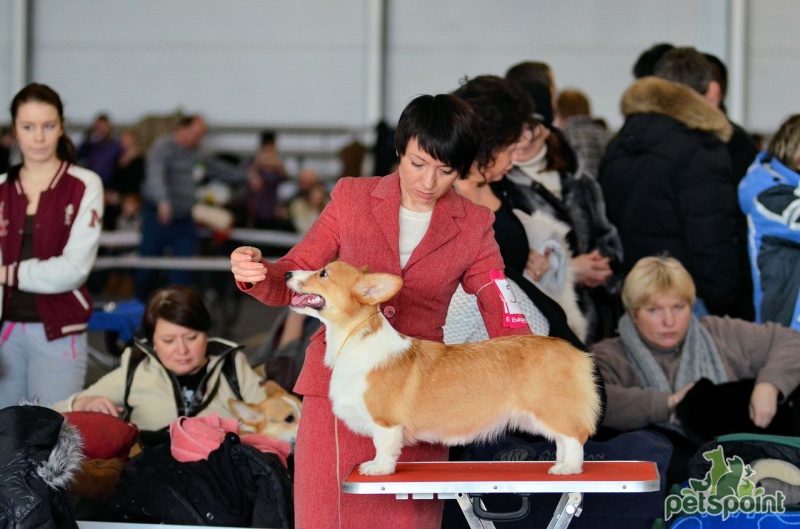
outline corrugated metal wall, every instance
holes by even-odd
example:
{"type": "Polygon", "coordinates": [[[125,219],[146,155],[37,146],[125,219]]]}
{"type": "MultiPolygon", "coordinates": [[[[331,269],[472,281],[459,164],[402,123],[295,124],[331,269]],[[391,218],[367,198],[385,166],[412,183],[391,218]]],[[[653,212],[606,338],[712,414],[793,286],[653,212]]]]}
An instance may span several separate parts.
{"type": "MultiPolygon", "coordinates": [[[[204,113],[212,124],[255,126],[266,124],[361,127],[367,124],[367,5],[371,0],[284,2],[273,0],[139,0],[135,2],[80,0],[32,0],[32,72],[34,79],[50,83],[63,95],[72,122],[88,122],[97,111],[108,110],[117,122],[130,122],[149,112],[171,111],[177,107],[204,113]]],[[[453,91],[461,77],[487,73],[502,74],[509,65],[524,59],[544,60],[552,65],[559,87],[578,86],[589,93],[596,112],[619,127],[618,98],[631,81],[630,67],[640,51],[661,40],[695,46],[726,58],[726,2],[715,0],[594,0],[388,0],[387,5],[386,118],[394,122],[405,104],[417,93],[453,91]]],[[[769,131],[799,107],[795,94],[800,74],[797,64],[800,41],[794,22],[797,10],[793,0],[764,0],[749,3],[747,55],[748,61],[744,125],[755,130],[769,131]]],[[[10,0],[0,0],[0,71],[9,71],[11,47],[10,0]]],[[[13,93],[7,76],[0,75],[0,100],[5,108],[13,93]]]]}

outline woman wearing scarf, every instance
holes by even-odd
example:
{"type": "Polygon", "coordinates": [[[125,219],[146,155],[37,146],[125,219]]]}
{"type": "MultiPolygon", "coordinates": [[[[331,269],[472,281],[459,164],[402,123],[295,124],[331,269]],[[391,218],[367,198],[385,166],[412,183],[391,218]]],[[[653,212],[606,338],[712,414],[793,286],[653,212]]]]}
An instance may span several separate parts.
{"type": "Polygon", "coordinates": [[[622,292],[622,300],[626,312],[619,322],[619,337],[604,340],[591,347],[606,385],[608,402],[603,425],[616,431],[627,431],[648,427],[661,430],[673,441],[676,478],[680,477],[681,452],[692,453],[697,441],[680,419],[703,413],[708,421],[723,414],[738,413],[755,432],[770,427],[779,405],[800,385],[800,333],[773,323],[757,324],[727,317],[706,316],[698,319],[691,313],[696,294],[693,279],[677,259],[666,257],[646,257],[638,261],[626,278],[622,292]],[[703,387],[720,388],[729,383],[751,381],[740,409],[684,409],[679,405],[689,395],[703,387]]]}

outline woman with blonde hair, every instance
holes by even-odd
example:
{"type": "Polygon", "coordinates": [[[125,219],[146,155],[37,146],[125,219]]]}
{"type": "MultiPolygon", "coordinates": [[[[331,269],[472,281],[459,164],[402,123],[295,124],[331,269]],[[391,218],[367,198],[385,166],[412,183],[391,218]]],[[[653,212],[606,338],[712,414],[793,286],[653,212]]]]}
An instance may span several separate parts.
{"type": "Polygon", "coordinates": [[[619,321],[619,337],[606,339],[593,345],[591,349],[605,381],[607,393],[607,407],[603,425],[622,432],[651,426],[666,433],[672,440],[685,443],[691,454],[698,441],[698,424],[704,429],[728,413],[738,428],[759,432],[770,427],[772,433],[790,433],[777,431],[779,424],[772,424],[780,402],[793,393],[800,383],[800,334],[774,323],[758,324],[727,317],[706,316],[699,319],[692,314],[692,305],[696,297],[693,279],[676,258],[660,256],[641,258],[626,277],[622,292],[625,313],[619,321]],[[730,400],[722,409],[704,405],[685,410],[680,405],[690,395],[693,402],[706,403],[705,395],[714,395],[725,383],[742,382],[741,389],[745,393],[741,410],[730,400]],[[703,398],[694,398],[703,391],[703,398]]]}

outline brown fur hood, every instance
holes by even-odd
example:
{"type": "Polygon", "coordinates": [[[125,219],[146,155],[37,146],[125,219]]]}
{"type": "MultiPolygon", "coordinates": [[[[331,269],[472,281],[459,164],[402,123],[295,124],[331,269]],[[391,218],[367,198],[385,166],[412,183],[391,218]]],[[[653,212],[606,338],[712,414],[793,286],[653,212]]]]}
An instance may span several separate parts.
{"type": "Polygon", "coordinates": [[[634,82],[624,93],[621,103],[621,111],[626,118],[631,114],[648,113],[664,114],[682,123],[689,128],[714,133],[724,142],[728,142],[732,134],[732,127],[727,118],[720,110],[707,103],[703,97],[688,86],[655,77],[645,77],[634,82]]]}

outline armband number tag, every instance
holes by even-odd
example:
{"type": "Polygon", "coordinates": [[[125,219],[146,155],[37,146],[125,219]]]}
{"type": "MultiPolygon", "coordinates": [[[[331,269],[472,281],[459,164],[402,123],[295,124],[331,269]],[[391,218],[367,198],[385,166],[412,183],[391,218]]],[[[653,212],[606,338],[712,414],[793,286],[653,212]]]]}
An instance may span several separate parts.
{"type": "Polygon", "coordinates": [[[498,291],[503,302],[503,326],[509,328],[514,328],[527,326],[527,322],[525,317],[517,300],[516,296],[504,274],[501,270],[490,270],[490,277],[498,291]]]}

